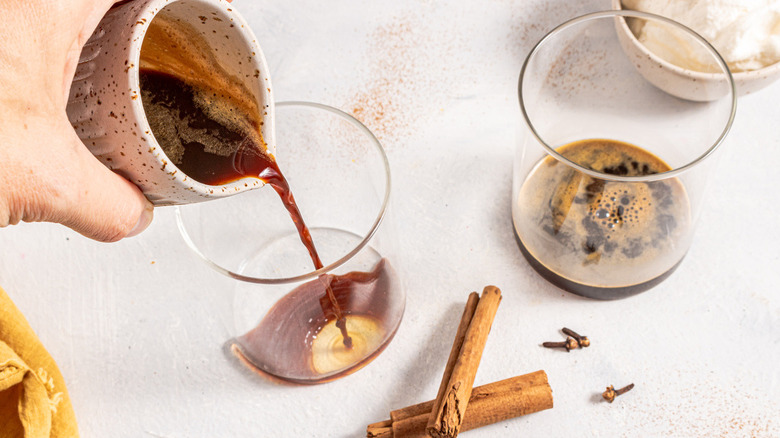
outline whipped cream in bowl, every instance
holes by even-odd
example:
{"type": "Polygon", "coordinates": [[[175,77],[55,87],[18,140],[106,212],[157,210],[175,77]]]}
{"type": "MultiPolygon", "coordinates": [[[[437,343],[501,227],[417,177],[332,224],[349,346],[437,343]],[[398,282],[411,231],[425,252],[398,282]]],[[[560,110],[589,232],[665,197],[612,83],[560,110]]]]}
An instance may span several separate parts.
{"type": "MultiPolygon", "coordinates": [[[[700,35],[716,49],[730,69],[739,95],[745,95],[765,87],[780,77],[780,0],[693,0],[684,2],[669,0],[612,0],[613,9],[627,9],[656,14],[673,20],[689,28],[700,35]]],[[[679,34],[657,21],[621,20],[617,24],[617,31],[624,49],[646,79],[665,91],[682,98],[693,99],[688,91],[692,85],[710,80],[720,69],[706,49],[688,36],[679,34]]]]}

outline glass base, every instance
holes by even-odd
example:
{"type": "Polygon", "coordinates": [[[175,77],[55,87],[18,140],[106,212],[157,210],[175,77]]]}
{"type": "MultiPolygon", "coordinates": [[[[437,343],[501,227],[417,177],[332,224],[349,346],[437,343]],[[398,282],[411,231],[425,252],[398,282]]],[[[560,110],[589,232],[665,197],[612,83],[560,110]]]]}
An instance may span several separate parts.
{"type": "Polygon", "coordinates": [[[627,286],[607,287],[589,285],[573,281],[558,274],[548,268],[538,260],[528,251],[515,230],[515,238],[518,246],[521,252],[532,268],[546,280],[556,286],[568,292],[588,298],[603,300],[612,300],[626,298],[646,291],[658,285],[672,274],[682,262],[684,256],[674,265],[670,269],[658,276],[647,281],[627,286]]]}
{"type": "MultiPolygon", "coordinates": [[[[320,373],[314,367],[309,377],[303,376],[299,373],[292,375],[279,370],[270,371],[264,368],[264,365],[254,358],[237,338],[230,341],[230,351],[242,364],[252,371],[269,380],[297,384],[315,384],[326,383],[344,377],[360,370],[380,355],[393,339],[398,328],[397,324],[395,328],[379,345],[374,342],[371,347],[359,347],[361,341],[354,342],[353,350],[359,350],[359,354],[345,353],[339,337],[338,343],[321,350],[312,352],[313,363],[320,362],[330,366],[341,361],[339,371],[320,373]]],[[[355,332],[351,331],[350,336],[355,332]]],[[[369,341],[364,345],[368,345],[369,341]]]]}
{"type": "MultiPolygon", "coordinates": [[[[379,355],[393,338],[400,324],[404,309],[404,300],[397,276],[391,264],[371,247],[364,247],[344,265],[333,271],[303,282],[274,285],[275,295],[268,296],[269,285],[239,284],[234,309],[237,336],[229,342],[231,352],[248,368],[264,376],[289,382],[306,384],[327,382],[357,371],[379,355]],[[275,299],[279,299],[272,305],[268,305],[275,299]]],[[[285,248],[297,248],[301,245],[289,236],[281,236],[244,261],[241,274],[274,271],[274,264],[281,263],[289,267],[295,255],[285,256],[285,248]]],[[[311,234],[322,254],[330,252],[343,254],[342,247],[354,247],[353,240],[361,238],[351,232],[330,228],[313,228],[311,234]]]]}

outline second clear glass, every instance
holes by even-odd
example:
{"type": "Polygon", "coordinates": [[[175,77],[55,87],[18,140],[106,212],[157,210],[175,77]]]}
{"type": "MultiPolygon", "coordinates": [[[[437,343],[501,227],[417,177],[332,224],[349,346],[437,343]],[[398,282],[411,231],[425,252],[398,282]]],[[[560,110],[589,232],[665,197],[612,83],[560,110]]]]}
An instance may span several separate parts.
{"type": "Polygon", "coordinates": [[[630,11],[613,11],[590,14],[569,21],[552,30],[532,49],[523,66],[519,82],[519,99],[526,126],[519,126],[513,185],[513,223],[520,250],[534,269],[552,283],[568,291],[591,298],[606,299],[622,298],[647,290],[667,278],[682,261],[691,243],[706,184],[713,170],[712,156],[727,134],[734,118],[736,101],[733,81],[724,61],[706,41],[678,23],[654,15],[630,11]],[[697,77],[707,77],[706,86],[689,88],[694,100],[682,99],[664,92],[646,79],[647,72],[634,65],[621,43],[626,18],[634,27],[650,20],[701,47],[721,70],[715,73],[673,72],[695,84],[697,77]]]}

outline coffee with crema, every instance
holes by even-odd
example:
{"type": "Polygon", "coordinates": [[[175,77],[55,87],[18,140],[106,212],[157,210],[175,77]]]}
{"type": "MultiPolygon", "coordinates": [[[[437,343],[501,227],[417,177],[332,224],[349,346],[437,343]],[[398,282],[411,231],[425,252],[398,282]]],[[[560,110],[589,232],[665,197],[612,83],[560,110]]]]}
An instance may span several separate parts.
{"type": "MultiPolygon", "coordinates": [[[[674,178],[645,182],[608,180],[591,177],[549,156],[536,164],[522,185],[515,203],[514,226],[521,250],[534,268],[554,284],[587,296],[609,299],[630,295],[648,289],[668,276],[682,259],[686,246],[681,240],[689,237],[690,211],[688,197],[680,181],[674,178]]],[[[570,143],[555,149],[560,155],[586,168],[608,175],[632,177],[663,173],[672,169],[664,161],[640,147],[612,140],[593,139],[570,143]]]]}

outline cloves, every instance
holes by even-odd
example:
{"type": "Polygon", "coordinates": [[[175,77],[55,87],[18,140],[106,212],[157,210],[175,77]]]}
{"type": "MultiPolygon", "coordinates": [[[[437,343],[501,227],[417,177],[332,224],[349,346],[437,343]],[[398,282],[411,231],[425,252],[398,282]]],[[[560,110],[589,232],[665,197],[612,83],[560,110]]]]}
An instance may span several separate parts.
{"type": "Polygon", "coordinates": [[[580,347],[590,347],[590,341],[587,336],[582,336],[572,330],[568,328],[564,327],[562,330],[563,333],[574,338],[578,343],[580,347]]]}
{"type": "Polygon", "coordinates": [[[615,390],[612,385],[608,386],[602,394],[602,396],[607,402],[612,403],[616,397],[620,395],[633,389],[634,385],[633,382],[625,387],[620,389],[615,390]]]}
{"type": "Polygon", "coordinates": [[[565,348],[568,352],[574,349],[578,348],[579,344],[575,338],[571,337],[567,337],[566,341],[558,342],[545,342],[541,345],[546,348],[565,348]]]}

